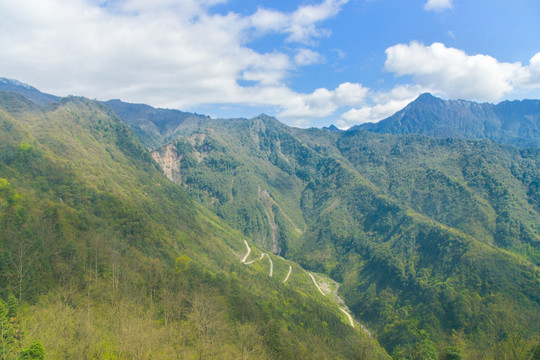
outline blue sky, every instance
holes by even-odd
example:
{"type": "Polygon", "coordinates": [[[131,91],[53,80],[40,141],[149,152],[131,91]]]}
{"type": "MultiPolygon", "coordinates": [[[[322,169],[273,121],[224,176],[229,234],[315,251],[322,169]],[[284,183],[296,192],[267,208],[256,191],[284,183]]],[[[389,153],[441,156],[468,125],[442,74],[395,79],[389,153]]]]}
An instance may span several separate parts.
{"type": "Polygon", "coordinates": [[[0,0],[0,76],[19,80],[56,95],[81,95],[102,100],[117,98],[128,101],[207,114],[216,117],[252,117],[264,112],[290,125],[303,127],[335,124],[344,128],[363,122],[380,120],[400,109],[421,93],[428,91],[443,98],[495,102],[507,99],[540,98],[540,2],[536,0],[300,0],[252,0],[0,0]]]}

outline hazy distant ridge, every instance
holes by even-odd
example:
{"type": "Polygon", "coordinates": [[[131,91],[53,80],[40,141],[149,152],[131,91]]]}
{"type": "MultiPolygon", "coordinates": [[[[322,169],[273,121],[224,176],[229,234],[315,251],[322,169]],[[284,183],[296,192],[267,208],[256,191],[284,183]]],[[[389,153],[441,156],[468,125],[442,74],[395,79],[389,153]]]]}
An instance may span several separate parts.
{"type": "Polygon", "coordinates": [[[485,138],[501,143],[514,145],[520,147],[540,147],[540,100],[505,101],[498,104],[480,103],[462,100],[443,100],[426,93],[421,95],[407,106],[390,117],[379,122],[362,124],[353,127],[348,131],[365,130],[377,133],[400,134],[421,134],[440,138],[453,137],[476,139],[485,138]]]}

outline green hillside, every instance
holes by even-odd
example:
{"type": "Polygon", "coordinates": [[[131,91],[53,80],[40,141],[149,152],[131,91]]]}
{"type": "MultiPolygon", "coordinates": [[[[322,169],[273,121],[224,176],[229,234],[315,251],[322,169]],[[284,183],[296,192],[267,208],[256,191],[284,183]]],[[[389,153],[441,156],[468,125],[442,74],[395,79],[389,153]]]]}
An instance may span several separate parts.
{"type": "Polygon", "coordinates": [[[518,340],[523,353],[513,358],[529,358],[539,340],[540,286],[539,269],[540,253],[539,170],[540,150],[521,150],[482,140],[435,139],[413,135],[405,136],[381,135],[363,132],[334,132],[323,130],[290,128],[269,117],[261,116],[253,119],[210,120],[187,124],[176,129],[177,138],[152,153],[167,176],[212,211],[265,248],[343,283],[340,292],[353,312],[373,330],[386,349],[397,357],[418,358],[418,354],[430,347],[443,359],[457,349],[469,358],[495,358],[515,347],[518,340]]]}
{"type": "MultiPolygon", "coordinates": [[[[65,359],[93,358],[100,359],[315,359],[387,358],[386,353],[358,327],[353,328],[335,303],[320,294],[305,271],[297,265],[273,255],[273,277],[269,276],[267,258],[249,265],[241,263],[247,250],[244,236],[207,210],[191,200],[184,190],[167,180],[129,127],[123,124],[105,105],[82,98],[69,98],[41,107],[13,93],[0,92],[0,283],[0,355],[3,359],[36,358],[65,359]],[[290,268],[290,278],[283,282],[290,268]]],[[[249,259],[256,259],[262,252],[251,244],[252,252],[249,259]]]]}

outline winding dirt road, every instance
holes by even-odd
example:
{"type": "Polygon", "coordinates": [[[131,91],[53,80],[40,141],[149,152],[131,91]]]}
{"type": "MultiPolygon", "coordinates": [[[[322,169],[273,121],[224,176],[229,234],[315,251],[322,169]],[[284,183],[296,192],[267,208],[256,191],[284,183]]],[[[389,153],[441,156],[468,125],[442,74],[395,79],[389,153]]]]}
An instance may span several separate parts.
{"type": "MultiPolygon", "coordinates": [[[[252,264],[256,261],[262,260],[266,254],[270,263],[269,276],[273,278],[273,262],[270,256],[266,253],[262,253],[259,258],[252,260],[248,262],[246,261],[251,253],[251,249],[247,241],[245,239],[244,241],[247,251],[241,262],[244,264],[248,265],[252,264]]],[[[338,307],[347,317],[352,328],[356,326],[353,318],[349,312],[348,309],[341,298],[340,299],[336,292],[335,296],[337,296],[338,301],[337,303],[338,307]],[[344,304],[340,304],[341,301],[344,304]]],[[[328,296],[321,288],[312,274],[306,271],[306,272],[310,277],[318,290],[323,296],[328,296]]],[[[291,274],[293,266],[289,265],[289,269],[283,283],[287,282],[291,274]]],[[[360,323],[360,327],[371,337],[372,337],[371,333],[360,323]]]]}
{"type": "Polygon", "coordinates": [[[346,310],[340,307],[338,308],[348,317],[351,327],[355,327],[353,318],[352,317],[346,310]]]}
{"type": "Polygon", "coordinates": [[[244,262],[244,264],[249,265],[253,264],[256,261],[262,260],[265,254],[263,252],[260,257],[256,259],[252,260],[248,262],[244,262]]]}
{"type": "Polygon", "coordinates": [[[313,282],[319,291],[323,296],[327,296],[326,295],[323,291],[319,286],[316,281],[314,277],[311,273],[308,273],[308,274],[311,278],[313,282]]]}
{"type": "Polygon", "coordinates": [[[289,265],[289,270],[287,274],[285,279],[283,280],[283,284],[287,282],[286,281],[290,278],[289,277],[292,271],[292,267],[293,266],[289,265]]]}
{"type": "Polygon", "coordinates": [[[250,254],[251,253],[251,249],[247,241],[245,240],[244,239],[245,246],[246,244],[247,252],[243,259],[242,258],[242,263],[246,264],[245,263],[245,262],[250,254]]]}
{"type": "Polygon", "coordinates": [[[273,262],[271,258],[268,254],[264,254],[268,257],[270,264],[270,269],[269,276],[272,277],[273,277],[273,262]]]}
{"type": "Polygon", "coordinates": [[[246,240],[244,240],[247,250],[247,252],[241,262],[247,265],[253,264],[255,261],[262,260],[265,255],[268,257],[270,265],[269,276],[273,278],[273,262],[271,258],[268,254],[264,253],[261,254],[259,258],[252,260],[248,262],[246,261],[249,256],[251,252],[251,248],[246,240]]]}

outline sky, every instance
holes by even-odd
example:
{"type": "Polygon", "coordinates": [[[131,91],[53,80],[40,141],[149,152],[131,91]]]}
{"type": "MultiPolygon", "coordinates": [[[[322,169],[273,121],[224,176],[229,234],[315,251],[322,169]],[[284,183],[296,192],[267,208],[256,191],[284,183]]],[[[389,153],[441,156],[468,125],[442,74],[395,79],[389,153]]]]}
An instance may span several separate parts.
{"type": "Polygon", "coordinates": [[[61,96],[78,95],[100,100],[116,99],[220,117],[253,117],[263,113],[276,117],[288,125],[302,127],[321,127],[333,124],[343,129],[361,123],[378,121],[391,115],[426,91],[445,99],[459,99],[496,103],[504,100],[540,98],[540,0],[158,0],[0,0],[0,76],[24,82],[45,92],[61,96]]]}

